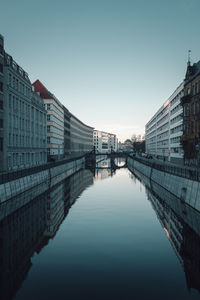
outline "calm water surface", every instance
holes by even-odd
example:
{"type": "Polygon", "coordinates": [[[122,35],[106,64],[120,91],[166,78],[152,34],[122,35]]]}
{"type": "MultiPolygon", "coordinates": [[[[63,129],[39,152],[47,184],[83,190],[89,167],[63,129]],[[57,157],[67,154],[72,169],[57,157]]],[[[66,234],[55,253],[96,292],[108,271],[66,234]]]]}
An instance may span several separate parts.
{"type": "MultiPolygon", "coordinates": [[[[47,196],[40,197],[36,200],[37,204],[21,210],[2,221],[3,233],[8,236],[3,236],[4,250],[3,254],[4,266],[4,272],[9,272],[14,259],[15,267],[8,277],[11,282],[8,288],[12,290],[15,281],[17,291],[14,299],[21,299],[132,299],[199,299],[200,295],[198,291],[200,272],[196,274],[190,267],[200,261],[197,252],[195,258],[190,257],[195,254],[182,253],[184,238],[183,228],[188,227],[182,223],[179,217],[160,201],[156,200],[140,181],[126,169],[117,170],[116,174],[104,169],[97,171],[93,180],[92,173],[80,173],[77,178],[59,185],[47,196]],[[54,203],[56,197],[60,199],[55,207],[49,210],[49,202],[54,203]],[[8,228],[13,226],[25,229],[18,233],[8,228]],[[40,210],[40,221],[36,218],[40,210]],[[174,236],[173,241],[170,236],[171,232],[174,236]],[[20,238],[20,247],[16,244],[20,238]],[[45,217],[45,207],[48,211],[45,217]],[[25,228],[29,228],[28,233],[25,228]]],[[[199,238],[191,229],[195,241],[190,243],[199,246],[199,238]]],[[[6,300],[5,278],[4,280],[4,296],[6,300]]]]}

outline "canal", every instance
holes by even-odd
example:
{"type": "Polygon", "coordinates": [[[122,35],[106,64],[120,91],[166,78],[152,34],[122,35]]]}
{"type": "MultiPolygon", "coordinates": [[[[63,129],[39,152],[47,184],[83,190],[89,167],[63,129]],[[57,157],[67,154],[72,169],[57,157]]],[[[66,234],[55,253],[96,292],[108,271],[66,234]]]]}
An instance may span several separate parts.
{"type": "Polygon", "coordinates": [[[14,198],[12,204],[1,206],[1,217],[0,228],[1,232],[0,249],[1,268],[0,273],[0,283],[2,299],[124,299],[199,299],[200,281],[200,262],[199,213],[191,209],[187,210],[187,222],[177,213],[176,208],[170,206],[162,197],[162,190],[158,195],[144,187],[143,179],[124,168],[113,171],[106,162],[101,162],[93,173],[89,170],[82,170],[63,181],[50,190],[31,200],[20,208],[8,211],[8,207],[14,206],[14,198]]]}

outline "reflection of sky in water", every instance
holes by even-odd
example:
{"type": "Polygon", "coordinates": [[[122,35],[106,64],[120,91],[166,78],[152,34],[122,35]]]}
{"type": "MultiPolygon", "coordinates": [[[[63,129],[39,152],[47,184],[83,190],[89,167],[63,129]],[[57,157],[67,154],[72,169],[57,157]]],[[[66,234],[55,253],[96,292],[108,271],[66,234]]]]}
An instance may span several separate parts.
{"type": "Polygon", "coordinates": [[[56,235],[42,251],[39,255],[35,254],[32,260],[33,264],[27,278],[23,283],[23,287],[18,293],[16,299],[121,299],[195,299],[196,291],[192,293],[193,297],[189,297],[185,282],[185,276],[182,268],[152,208],[151,202],[147,200],[145,189],[141,183],[126,169],[116,170],[115,176],[107,176],[107,180],[96,180],[80,197],[72,207],[56,235]]]}

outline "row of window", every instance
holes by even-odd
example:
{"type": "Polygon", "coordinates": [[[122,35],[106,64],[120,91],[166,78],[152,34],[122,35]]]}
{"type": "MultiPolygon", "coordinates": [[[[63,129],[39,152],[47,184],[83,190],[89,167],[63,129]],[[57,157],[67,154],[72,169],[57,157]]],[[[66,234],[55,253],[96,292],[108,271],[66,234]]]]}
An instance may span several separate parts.
{"type": "Polygon", "coordinates": [[[48,135],[47,139],[47,143],[50,144],[63,145],[63,140],[53,137],[49,137],[48,135]]]}
{"type": "Polygon", "coordinates": [[[47,128],[47,132],[49,132],[57,134],[61,136],[64,136],[64,130],[61,130],[54,126],[49,126],[48,124],[47,128]]]}
{"type": "Polygon", "coordinates": [[[45,109],[47,110],[51,110],[57,113],[60,117],[64,119],[64,113],[59,110],[54,104],[50,103],[51,104],[47,103],[49,104],[45,104],[45,109]]]}
{"type": "Polygon", "coordinates": [[[170,106],[171,106],[177,102],[180,101],[181,96],[184,94],[183,89],[182,91],[178,93],[174,99],[170,102],[170,106]]]}
{"type": "Polygon", "coordinates": [[[191,87],[187,88],[187,92],[186,90],[187,95],[195,95],[199,93],[200,91],[200,81],[193,83],[191,87]]]}
{"type": "Polygon", "coordinates": [[[171,115],[175,114],[177,111],[181,110],[182,106],[181,104],[178,104],[175,108],[171,110],[171,115]]]}
{"type": "Polygon", "coordinates": [[[43,124],[36,122],[30,121],[30,119],[26,119],[19,117],[17,116],[19,115],[13,115],[9,114],[9,127],[10,131],[15,130],[19,130],[29,132],[36,132],[34,133],[41,136],[46,135],[46,125],[44,126],[43,124]]]}
{"type": "Polygon", "coordinates": [[[32,117],[32,119],[36,118],[36,122],[40,120],[40,122],[46,121],[46,113],[40,111],[34,107],[29,104],[28,104],[19,98],[11,94],[9,94],[9,109],[11,112],[20,113],[20,115],[24,113],[26,114],[28,118],[32,117]]]}
{"type": "Polygon", "coordinates": [[[35,136],[26,136],[22,135],[14,134],[9,133],[9,146],[16,147],[32,147],[45,148],[46,146],[46,140],[44,138],[40,138],[35,136]]]}
{"type": "Polygon", "coordinates": [[[38,164],[45,163],[46,161],[46,153],[44,152],[38,152],[36,153],[10,153],[8,157],[8,166],[9,168],[17,166],[20,167],[20,165],[29,164],[33,165],[38,164]]]}
{"type": "Polygon", "coordinates": [[[28,97],[30,97],[31,89],[32,88],[25,85],[25,84],[16,77],[10,73],[9,72],[8,84],[17,91],[24,95],[28,97]]]}
{"type": "Polygon", "coordinates": [[[161,119],[157,122],[157,127],[162,123],[167,120],[168,120],[168,114],[166,115],[161,119]]]}
{"type": "Polygon", "coordinates": [[[180,115],[176,116],[175,118],[171,119],[170,124],[173,125],[173,124],[178,122],[178,121],[182,120],[182,116],[180,115]]]}
{"type": "Polygon", "coordinates": [[[63,127],[63,122],[57,118],[55,118],[57,117],[51,114],[48,114],[47,117],[47,121],[51,121],[56,123],[60,126],[63,127]]]}
{"type": "Polygon", "coordinates": [[[181,132],[183,128],[183,125],[178,125],[180,126],[177,126],[172,129],[171,129],[170,133],[171,131],[171,134],[178,133],[176,132],[181,132]]]}
{"type": "Polygon", "coordinates": [[[170,139],[170,143],[172,144],[176,143],[180,143],[181,139],[180,135],[179,137],[175,137],[170,139]]]}

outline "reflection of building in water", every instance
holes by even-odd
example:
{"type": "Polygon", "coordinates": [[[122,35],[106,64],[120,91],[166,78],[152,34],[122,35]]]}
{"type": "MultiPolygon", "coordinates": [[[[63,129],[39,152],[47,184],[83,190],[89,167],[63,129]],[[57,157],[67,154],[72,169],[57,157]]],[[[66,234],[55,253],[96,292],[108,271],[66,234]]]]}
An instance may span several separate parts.
{"type": "Polygon", "coordinates": [[[72,204],[73,204],[79,195],[89,186],[93,184],[93,174],[88,170],[81,170],[70,177],[65,180],[61,183],[57,184],[54,188],[51,189],[48,195],[47,208],[47,227],[45,235],[50,237],[54,236],[67,213],[72,204]]]}
{"type": "Polygon", "coordinates": [[[30,267],[31,267],[31,257],[41,241],[46,227],[46,211],[47,195],[43,194],[38,197],[2,220],[0,223],[0,262],[1,267],[0,272],[0,279],[1,299],[11,299],[26,277],[30,267]]]}
{"type": "Polygon", "coordinates": [[[93,184],[93,175],[91,171],[87,170],[81,170],[69,178],[70,190],[70,205],[74,204],[75,200],[79,197],[86,188],[93,184]]]}
{"type": "MultiPolygon", "coordinates": [[[[84,190],[84,189],[93,184],[93,174],[88,170],[82,170],[58,184],[53,188],[38,196],[29,200],[29,202],[19,209],[13,212],[13,208],[9,210],[9,216],[5,212],[1,215],[3,219],[0,222],[0,277],[1,299],[11,299],[20,287],[26,277],[31,265],[31,258],[34,253],[35,252],[39,253],[45,245],[47,245],[50,238],[55,235],[61,223],[67,214],[69,209],[76,199],[84,190]]],[[[16,205],[15,199],[12,199],[11,206],[16,205]]],[[[3,210],[7,210],[8,207],[3,206],[3,210]]],[[[16,202],[20,199],[16,198],[16,202]]],[[[30,190],[30,195],[33,193],[30,190]]]]}
{"type": "Polygon", "coordinates": [[[101,180],[105,179],[114,175],[116,171],[114,171],[109,168],[108,169],[104,168],[106,169],[96,169],[95,172],[94,179],[97,180],[101,180]]]}
{"type": "MultiPolygon", "coordinates": [[[[186,278],[188,288],[194,288],[200,291],[200,255],[199,257],[200,249],[200,227],[198,227],[198,231],[196,225],[200,223],[200,214],[192,208],[185,208],[185,204],[181,204],[182,210],[182,217],[175,212],[167,203],[156,194],[148,189],[147,193],[149,201],[150,200],[159,220],[174,250],[180,261],[183,266],[186,278]],[[183,219],[183,215],[187,220],[187,224],[183,219]]],[[[159,195],[163,195],[161,189],[159,195]]],[[[180,211],[180,206],[176,206],[179,207],[180,211]]]]}
{"type": "Polygon", "coordinates": [[[53,187],[48,194],[47,209],[47,227],[45,233],[46,236],[53,236],[56,232],[64,217],[64,182],[62,182],[53,187]]]}

